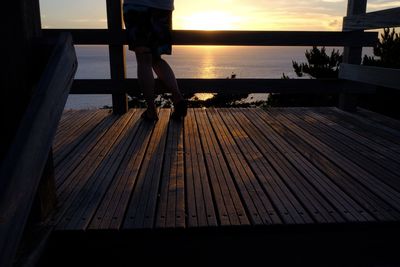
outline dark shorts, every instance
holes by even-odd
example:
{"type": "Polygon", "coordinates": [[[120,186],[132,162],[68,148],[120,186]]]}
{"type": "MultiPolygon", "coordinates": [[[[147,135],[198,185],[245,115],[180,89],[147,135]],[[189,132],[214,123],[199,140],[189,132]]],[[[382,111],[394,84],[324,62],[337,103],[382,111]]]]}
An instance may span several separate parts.
{"type": "Polygon", "coordinates": [[[163,54],[171,54],[172,50],[172,43],[171,39],[172,27],[172,11],[146,7],[140,7],[132,9],[124,10],[124,20],[127,31],[129,48],[131,51],[138,47],[146,47],[150,49],[152,54],[156,56],[159,56],[163,54]]]}

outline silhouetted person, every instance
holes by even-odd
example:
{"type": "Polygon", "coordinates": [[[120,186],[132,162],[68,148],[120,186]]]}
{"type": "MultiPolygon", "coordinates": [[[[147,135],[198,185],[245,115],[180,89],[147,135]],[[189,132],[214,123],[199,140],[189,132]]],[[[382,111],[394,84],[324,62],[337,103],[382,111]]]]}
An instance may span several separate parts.
{"type": "Polygon", "coordinates": [[[174,110],[172,114],[172,118],[179,119],[187,115],[187,105],[181,94],[173,71],[167,62],[161,58],[161,54],[171,54],[172,50],[171,38],[172,28],[172,12],[174,8],[173,0],[124,0],[123,10],[124,14],[124,19],[128,35],[129,49],[135,52],[137,61],[137,72],[139,84],[143,91],[144,96],[147,103],[147,110],[142,114],[142,118],[150,120],[158,120],[156,107],[154,103],[155,97],[154,92],[155,82],[153,74],[153,70],[166,87],[171,91],[174,105],[174,110]]]}

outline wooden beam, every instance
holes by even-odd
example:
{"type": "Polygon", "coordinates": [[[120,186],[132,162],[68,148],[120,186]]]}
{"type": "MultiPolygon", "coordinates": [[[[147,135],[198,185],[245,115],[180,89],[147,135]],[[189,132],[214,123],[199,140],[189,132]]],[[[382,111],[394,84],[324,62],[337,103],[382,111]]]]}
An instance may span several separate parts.
{"type": "Polygon", "coordinates": [[[400,90],[400,69],[383,68],[381,67],[366,66],[347,64],[341,64],[340,67],[339,78],[352,81],[360,82],[369,84],[379,86],[400,90]]]}
{"type": "MultiPolygon", "coordinates": [[[[123,44],[109,44],[109,51],[110,69],[111,79],[116,80],[126,79],[126,67],[125,52],[123,44]]],[[[122,30],[122,19],[121,0],[107,0],[107,14],[108,32],[110,37],[117,36],[122,30]]],[[[116,114],[123,114],[128,111],[127,98],[126,93],[119,93],[115,92],[112,94],[113,112],[116,114]]]]}
{"type": "Polygon", "coordinates": [[[10,148],[0,166],[0,266],[11,266],[15,254],[32,206],[33,201],[45,167],[58,124],[61,117],[77,66],[77,61],[70,34],[62,34],[54,48],[53,52],[32,96],[10,148]]]}
{"type": "Polygon", "coordinates": [[[400,27],[400,7],[397,8],[390,9],[362,14],[348,16],[343,18],[343,30],[346,31],[377,29],[395,27],[400,27]]]}
{"type": "MultiPolygon", "coordinates": [[[[343,91],[346,84],[347,86],[346,92],[363,93],[372,93],[372,89],[361,84],[352,82],[347,82],[335,79],[320,80],[312,79],[219,79],[178,79],[178,83],[181,91],[187,95],[203,92],[204,93],[339,93],[343,91]]],[[[115,91],[126,92],[132,95],[137,95],[141,93],[137,79],[129,79],[117,81],[113,80],[90,79],[84,80],[75,80],[70,94],[109,94],[115,91]]],[[[156,83],[157,93],[163,93],[167,91],[157,79],[156,83]]]]}
{"type": "Polygon", "coordinates": [[[352,45],[373,46],[376,42],[377,35],[375,34],[370,35],[358,34],[353,35],[341,32],[322,32],[292,31],[269,31],[265,32],[261,31],[176,31],[174,34],[174,43],[180,45],[194,45],[198,44],[205,45],[236,45],[259,46],[337,46],[352,45]]]}
{"type": "MultiPolygon", "coordinates": [[[[199,31],[177,30],[173,32],[173,45],[235,45],[258,46],[330,46],[334,47],[341,46],[357,46],[372,47],[376,45],[378,38],[378,34],[373,32],[363,33],[338,32],[296,31],[199,31]]],[[[115,31],[112,33],[108,30],[97,30],[66,29],[72,33],[75,44],[87,45],[93,44],[106,45],[106,44],[117,45],[127,44],[125,31],[115,31]]],[[[48,37],[64,30],[58,29],[45,29],[44,34],[48,37]]]]}

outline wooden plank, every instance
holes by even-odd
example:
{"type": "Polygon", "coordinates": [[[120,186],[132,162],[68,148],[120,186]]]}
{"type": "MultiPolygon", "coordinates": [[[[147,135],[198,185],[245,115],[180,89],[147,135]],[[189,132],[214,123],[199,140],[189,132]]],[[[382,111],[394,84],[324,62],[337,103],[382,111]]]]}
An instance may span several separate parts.
{"type": "Polygon", "coordinates": [[[82,124],[80,128],[78,124],[75,130],[66,129],[65,131],[70,131],[73,133],[67,138],[69,139],[64,140],[63,144],[58,147],[55,151],[56,156],[55,157],[55,166],[57,166],[73,151],[78,147],[84,139],[88,137],[93,130],[108,116],[109,112],[107,111],[94,112],[94,116],[90,116],[83,126],[82,124]]]}
{"type": "Polygon", "coordinates": [[[274,224],[281,224],[282,222],[271,202],[268,196],[266,195],[238,147],[234,141],[232,136],[229,132],[227,127],[219,114],[213,109],[208,109],[207,112],[209,118],[220,144],[226,158],[226,161],[232,173],[232,175],[240,195],[253,225],[274,224]]]}
{"type": "MultiPolygon", "coordinates": [[[[333,108],[314,108],[314,112],[330,121],[330,123],[335,123],[341,126],[340,130],[343,134],[354,137],[358,142],[367,145],[371,149],[378,152],[384,156],[390,155],[390,161],[399,162],[400,145],[396,143],[386,139],[379,135],[381,133],[386,131],[380,129],[376,132],[375,127],[370,127],[369,124],[375,125],[377,124],[369,120],[367,125],[355,119],[352,119],[352,116],[345,116],[348,114],[342,114],[341,112],[337,112],[337,109],[333,108]]],[[[357,113],[356,118],[359,117],[359,113],[357,113]]]]}
{"type": "Polygon", "coordinates": [[[59,138],[60,134],[65,134],[65,131],[62,130],[70,128],[74,125],[75,121],[76,120],[80,121],[80,120],[86,116],[87,116],[87,114],[93,113],[93,109],[92,111],[86,110],[71,110],[71,111],[66,114],[68,115],[65,115],[65,111],[63,112],[62,119],[59,124],[57,130],[56,137],[55,139],[59,138]]]}
{"type": "MultiPolygon", "coordinates": [[[[285,124],[264,112],[259,111],[257,115],[265,122],[259,122],[256,117],[252,120],[255,124],[266,137],[273,136],[275,131],[277,133],[296,149],[303,156],[322,171],[345,192],[358,202],[376,218],[382,221],[392,221],[399,217],[399,213],[389,205],[378,197],[352,177],[332,162],[326,156],[325,151],[322,151],[318,146],[314,146],[302,139],[293,132],[287,130],[285,124]],[[274,130],[268,130],[268,126],[274,130]]],[[[256,142],[256,144],[263,144],[260,142],[256,142]]]]}
{"type": "Polygon", "coordinates": [[[185,227],[185,189],[183,155],[183,121],[170,121],[168,129],[167,140],[164,159],[163,173],[162,173],[160,189],[160,198],[157,213],[156,223],[155,224],[156,228],[171,228],[173,229],[185,227]]]}
{"type": "Polygon", "coordinates": [[[204,155],[201,143],[198,125],[196,121],[195,114],[193,109],[189,109],[188,114],[185,118],[184,126],[184,132],[185,164],[187,211],[188,215],[187,223],[188,227],[204,227],[208,226],[213,227],[217,226],[217,221],[211,187],[210,177],[207,173],[207,169],[204,155]]]}
{"type": "MultiPolygon", "coordinates": [[[[136,183],[149,142],[154,127],[154,123],[145,122],[141,124],[129,147],[125,157],[122,161],[118,171],[97,210],[95,215],[88,228],[92,230],[97,229],[120,229],[123,222],[124,216],[134,187],[136,183]]],[[[139,109],[139,113],[143,113],[144,109],[139,109]]]]}
{"type": "MultiPolygon", "coordinates": [[[[287,141],[287,138],[283,138],[275,133],[272,127],[264,126],[259,126],[259,130],[264,133],[268,139],[275,147],[276,155],[280,155],[278,164],[279,168],[285,168],[289,179],[283,176],[287,181],[286,183],[291,186],[293,191],[299,196],[304,192],[303,203],[309,210],[316,220],[320,222],[328,221],[333,219],[339,222],[344,222],[343,218],[349,221],[364,221],[369,217],[359,213],[356,209],[360,207],[349,197],[345,194],[333,183],[328,179],[324,173],[314,166],[309,161],[296,151],[295,146],[290,145],[287,141]],[[322,203],[319,205],[311,205],[304,199],[308,199],[313,203],[322,203]],[[316,217],[316,214],[324,217],[322,218],[316,217]]],[[[255,111],[246,113],[254,124],[261,124],[262,122],[259,116],[266,119],[264,112],[255,111]]],[[[268,123],[272,124],[275,122],[268,117],[268,123]]]]}
{"type": "Polygon", "coordinates": [[[354,124],[348,123],[345,119],[341,120],[341,114],[330,112],[325,109],[314,111],[310,109],[306,113],[313,118],[320,121],[333,129],[343,136],[338,136],[339,140],[346,136],[349,139],[344,139],[349,146],[366,157],[371,158],[381,165],[381,166],[393,171],[395,173],[400,173],[400,153],[395,153],[393,150],[387,148],[391,147],[398,147],[400,152],[400,148],[398,145],[385,141],[387,140],[380,141],[380,138],[373,134],[361,128],[356,127],[354,124]],[[350,144],[351,139],[354,143],[350,144]]]}
{"type": "Polygon", "coordinates": [[[62,130],[55,138],[54,142],[53,143],[53,149],[55,153],[63,147],[67,146],[72,142],[75,140],[75,135],[78,133],[82,132],[80,128],[86,126],[87,122],[92,121],[95,116],[96,118],[96,114],[100,113],[100,111],[82,111],[71,119],[71,121],[66,125],[60,126],[59,129],[62,130]]]}
{"type": "Polygon", "coordinates": [[[342,79],[348,80],[365,83],[373,85],[380,86],[400,90],[400,70],[398,69],[384,68],[380,67],[355,65],[342,63],[339,70],[339,78],[342,79]]]}
{"type": "Polygon", "coordinates": [[[102,137],[102,138],[80,163],[68,177],[68,181],[63,183],[58,189],[58,198],[61,203],[63,203],[62,208],[57,212],[55,222],[57,225],[57,229],[65,229],[70,227],[68,223],[74,220],[74,209],[81,204],[79,200],[87,194],[91,193],[92,188],[91,186],[103,169],[104,165],[101,164],[106,161],[110,154],[114,145],[114,144],[125,130],[132,116],[132,113],[128,113],[118,118],[115,122],[102,137]]]}
{"type": "Polygon", "coordinates": [[[96,169],[101,159],[100,155],[110,147],[112,141],[116,138],[115,134],[121,130],[121,124],[126,123],[127,116],[125,116],[125,121],[119,120],[117,116],[109,116],[106,124],[102,124],[100,129],[94,136],[90,136],[92,140],[86,140],[89,144],[83,144],[82,148],[85,153],[77,153],[72,164],[69,164],[69,168],[67,174],[60,173],[67,178],[58,187],[59,200],[62,201],[66,200],[76,187],[78,185],[84,182],[96,169]],[[83,172],[85,175],[81,181],[80,177],[83,172]]]}
{"type": "MultiPolygon", "coordinates": [[[[274,114],[276,119],[288,126],[290,126],[290,128],[295,134],[299,136],[308,143],[316,148],[326,157],[331,161],[341,168],[345,172],[346,172],[368,188],[389,204],[394,206],[394,207],[398,208],[400,204],[400,196],[399,192],[395,190],[391,187],[380,181],[360,167],[351,161],[347,159],[342,155],[338,152],[334,151],[325,144],[302,129],[298,126],[293,124],[287,119],[283,116],[278,114],[274,114]]],[[[272,117],[267,114],[270,118],[272,117]]]]}
{"type": "Polygon", "coordinates": [[[243,205],[235,186],[225,160],[223,156],[223,152],[219,146],[211,125],[204,110],[200,109],[195,109],[195,116],[199,130],[200,138],[204,153],[208,173],[210,176],[210,183],[212,187],[215,204],[217,208],[218,219],[220,225],[225,226],[250,225],[250,223],[243,205]]]}
{"type": "Polygon", "coordinates": [[[155,221],[159,187],[160,183],[162,166],[164,155],[170,111],[166,109],[161,109],[160,114],[160,119],[156,125],[145,156],[133,193],[126,212],[126,217],[123,224],[123,229],[153,228],[155,221]]]}
{"type": "Polygon", "coordinates": [[[360,116],[368,119],[376,123],[384,125],[400,132],[400,121],[396,119],[374,112],[359,107],[356,114],[360,116]]]}
{"type": "Polygon", "coordinates": [[[66,110],[64,109],[57,131],[68,121],[69,121],[69,120],[73,115],[78,113],[80,111],[76,110],[66,110]]]}
{"type": "Polygon", "coordinates": [[[60,122],[58,127],[53,145],[53,149],[54,149],[58,146],[57,142],[58,142],[70,134],[70,130],[68,129],[75,129],[75,127],[73,127],[75,123],[81,121],[81,118],[84,118],[90,112],[86,111],[79,111],[81,112],[75,111],[77,112],[70,112],[75,114],[73,115],[75,116],[70,115],[68,119],[67,119],[62,122],[60,122]]]}
{"type": "Polygon", "coordinates": [[[76,57],[70,34],[61,34],[55,45],[53,52],[32,96],[15,136],[10,146],[9,152],[4,156],[0,168],[0,237],[0,262],[8,266],[15,253],[29,215],[30,210],[47,160],[56,131],[72,82],[77,66],[76,57]]]}
{"type": "Polygon", "coordinates": [[[285,224],[297,224],[312,223],[313,221],[311,217],[297,199],[297,198],[283,182],[272,166],[258,149],[256,144],[259,142],[264,142],[267,140],[259,139],[258,138],[261,134],[254,132],[250,122],[242,112],[251,112],[249,111],[240,111],[236,109],[218,109],[224,119],[228,128],[247,160],[253,171],[259,180],[264,190],[271,199],[279,214],[285,224]],[[247,130],[249,134],[246,133],[247,130]]]}
{"type": "MultiPolygon", "coordinates": [[[[115,44],[110,44],[109,47],[110,74],[112,80],[121,80],[126,78],[126,63],[125,50],[122,44],[117,45],[115,44]]],[[[106,0],[107,20],[108,32],[109,30],[111,37],[122,31],[123,26],[122,15],[122,7],[121,9],[122,1],[120,0],[106,0]]],[[[113,112],[116,114],[125,114],[128,110],[127,96],[125,93],[115,92],[112,94],[112,98],[113,112]]]]}
{"type": "Polygon", "coordinates": [[[343,120],[349,124],[353,124],[355,127],[360,128],[364,130],[363,134],[370,133],[375,138],[370,138],[377,142],[383,145],[388,149],[398,153],[399,152],[400,138],[400,131],[382,124],[377,123],[366,118],[361,117],[357,114],[348,113],[344,112],[339,109],[332,108],[333,114],[339,117],[343,120]]]}
{"type": "Polygon", "coordinates": [[[400,22],[398,18],[400,17],[400,8],[394,8],[361,14],[344,17],[343,22],[343,28],[345,31],[362,30],[378,29],[396,27],[400,27],[400,22]]]}
{"type": "Polygon", "coordinates": [[[299,113],[292,109],[286,109],[285,116],[305,130],[339,153],[340,153],[377,178],[400,191],[400,182],[398,174],[382,167],[388,165],[386,161],[379,158],[379,156],[374,157],[374,152],[370,150],[364,150],[365,146],[358,144],[345,136],[336,133],[335,128],[336,125],[332,125],[326,126],[321,122],[307,115],[306,112],[299,113]]]}
{"type": "Polygon", "coordinates": [[[121,161],[123,160],[125,156],[130,144],[135,136],[140,124],[140,113],[133,111],[128,114],[132,116],[123,130],[115,141],[109,152],[105,155],[103,160],[96,170],[96,171],[83,186],[79,197],[74,199],[74,202],[64,216],[72,218],[65,224],[64,229],[79,230],[86,230],[88,225],[96,211],[114,178],[120,166],[121,161]]]}
{"type": "Polygon", "coordinates": [[[66,148],[71,146],[72,143],[80,136],[82,136],[82,133],[94,128],[99,123],[110,113],[104,110],[94,110],[92,111],[82,111],[71,117],[71,121],[63,125],[60,125],[58,128],[59,133],[56,136],[54,140],[53,147],[55,153],[58,153],[66,148]]]}
{"type": "MultiPolygon", "coordinates": [[[[361,33],[334,31],[322,32],[324,31],[205,31],[183,30],[173,30],[173,45],[235,45],[258,46],[331,46],[335,47],[339,46],[357,46],[372,47],[376,45],[377,39],[377,33],[361,33]]],[[[97,45],[127,45],[126,31],[117,29],[112,32],[106,30],[96,29],[62,29],[72,33],[75,44],[90,45],[96,44],[97,45]]],[[[61,29],[42,29],[45,36],[52,36],[61,31],[61,29]]]]}
{"type": "MultiPolygon", "coordinates": [[[[209,93],[273,93],[327,93],[325,94],[334,93],[346,92],[360,94],[371,93],[375,92],[375,87],[370,86],[354,82],[334,79],[329,79],[325,80],[321,79],[178,79],[178,83],[181,91],[185,94],[191,94],[200,92],[209,93]]],[[[73,87],[70,94],[110,94],[114,92],[127,92],[133,95],[137,95],[140,90],[137,79],[127,79],[118,81],[109,79],[79,79],[74,81],[73,87]]],[[[169,92],[159,80],[156,80],[156,93],[169,92]]]]}
{"type": "Polygon", "coordinates": [[[68,178],[71,174],[79,165],[107,132],[107,131],[112,125],[116,121],[117,117],[115,116],[107,116],[102,122],[93,129],[90,133],[79,145],[74,151],[74,153],[68,159],[61,162],[57,167],[55,171],[56,187],[59,188],[63,185],[64,182],[68,182],[68,178]]]}

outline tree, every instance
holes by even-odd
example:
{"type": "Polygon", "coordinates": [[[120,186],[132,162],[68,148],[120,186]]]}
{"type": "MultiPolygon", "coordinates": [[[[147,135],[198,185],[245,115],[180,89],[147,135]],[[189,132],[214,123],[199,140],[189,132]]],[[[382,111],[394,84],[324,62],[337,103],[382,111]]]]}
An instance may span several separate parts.
{"type": "Polygon", "coordinates": [[[378,43],[376,47],[374,47],[374,56],[369,56],[365,55],[363,59],[363,63],[364,65],[384,67],[391,68],[400,68],[400,37],[399,33],[396,33],[394,28],[391,30],[387,27],[381,35],[381,38],[378,43]]]}
{"type": "MultiPolygon", "coordinates": [[[[392,68],[400,68],[400,37],[399,33],[396,33],[394,28],[391,30],[387,27],[382,34],[380,39],[373,51],[375,56],[369,56],[365,55],[363,59],[363,64],[365,65],[392,68]]],[[[400,91],[388,88],[381,87],[377,87],[376,93],[371,95],[362,95],[360,99],[360,106],[385,115],[400,119],[400,108],[398,104],[400,100],[400,91]]]]}
{"type": "Polygon", "coordinates": [[[305,55],[308,63],[298,63],[294,61],[292,63],[295,72],[298,77],[302,77],[307,74],[309,77],[318,79],[325,78],[337,78],[338,76],[339,66],[342,61],[343,55],[337,50],[333,49],[330,56],[327,55],[325,47],[323,47],[320,49],[314,46],[311,50],[306,50],[305,55]]]}
{"type": "MultiPolygon", "coordinates": [[[[319,48],[314,46],[311,50],[306,50],[305,55],[308,63],[299,63],[292,60],[292,65],[297,76],[302,77],[308,76],[310,78],[319,79],[334,78],[338,77],[339,66],[343,57],[339,50],[333,49],[330,55],[327,54],[325,47],[319,48]]],[[[305,94],[301,93],[297,94],[271,94],[268,100],[268,106],[332,106],[337,104],[338,96],[331,94],[324,94],[322,91],[321,94],[305,94]]],[[[287,75],[283,74],[282,79],[290,79],[287,75]]]]}

